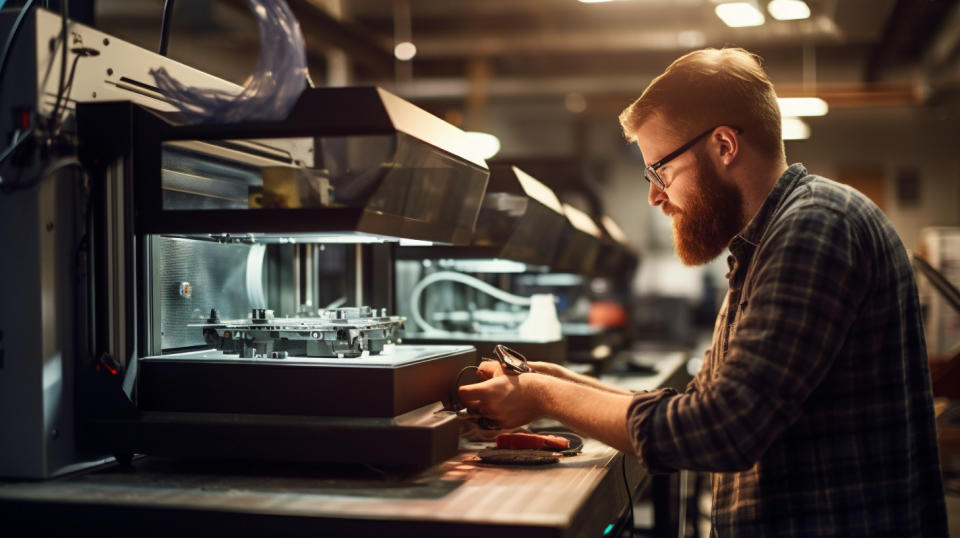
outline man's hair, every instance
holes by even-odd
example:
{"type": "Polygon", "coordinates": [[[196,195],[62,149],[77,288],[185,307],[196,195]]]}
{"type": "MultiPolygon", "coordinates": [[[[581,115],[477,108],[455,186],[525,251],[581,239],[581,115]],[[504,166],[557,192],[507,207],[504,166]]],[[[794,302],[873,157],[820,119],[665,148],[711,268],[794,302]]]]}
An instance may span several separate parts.
{"type": "Polygon", "coordinates": [[[760,57],[741,48],[700,49],[678,58],[659,76],[652,81],[639,98],[626,108],[619,117],[625,137],[632,142],[636,140],[636,132],[653,114],[660,114],[678,139],[688,139],[714,126],[725,125],[742,128],[742,138],[770,158],[785,159],[781,134],[781,117],[773,85],[762,68],[760,57]]]}

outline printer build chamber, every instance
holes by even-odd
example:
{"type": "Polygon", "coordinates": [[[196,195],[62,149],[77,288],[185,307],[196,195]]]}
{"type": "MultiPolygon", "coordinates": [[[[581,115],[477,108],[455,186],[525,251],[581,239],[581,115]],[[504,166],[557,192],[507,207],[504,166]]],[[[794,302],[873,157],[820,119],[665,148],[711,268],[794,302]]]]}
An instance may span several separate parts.
{"type": "Polygon", "coordinates": [[[93,356],[117,373],[86,376],[80,388],[89,440],[124,458],[136,453],[183,457],[219,457],[395,465],[429,465],[452,456],[458,447],[459,424],[450,412],[458,373],[477,359],[470,346],[410,346],[396,343],[402,318],[394,317],[392,256],[397,240],[405,239],[462,245],[470,240],[489,175],[484,161],[473,157],[459,130],[379,88],[328,88],[306,90],[286,121],[229,125],[179,125],[176,119],[128,102],[80,104],[77,112],[81,159],[91,171],[92,195],[93,290],[90,302],[93,356]],[[359,327],[367,321],[324,319],[328,308],[372,309],[391,326],[359,327]],[[273,309],[274,319],[262,331],[254,314],[273,309]],[[238,331],[244,342],[235,346],[238,331]]]}

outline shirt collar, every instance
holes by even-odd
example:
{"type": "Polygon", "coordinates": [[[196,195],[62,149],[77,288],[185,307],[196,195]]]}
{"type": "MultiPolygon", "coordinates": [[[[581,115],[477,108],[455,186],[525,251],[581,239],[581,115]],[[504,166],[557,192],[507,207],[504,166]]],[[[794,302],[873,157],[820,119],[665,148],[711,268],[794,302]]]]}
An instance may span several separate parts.
{"type": "Polygon", "coordinates": [[[802,164],[798,163],[792,165],[780,176],[759,210],[745,227],[734,237],[730,247],[735,255],[739,242],[744,242],[754,247],[758,246],[774,214],[784,199],[794,188],[798,180],[807,175],[807,171],[802,164]]]}

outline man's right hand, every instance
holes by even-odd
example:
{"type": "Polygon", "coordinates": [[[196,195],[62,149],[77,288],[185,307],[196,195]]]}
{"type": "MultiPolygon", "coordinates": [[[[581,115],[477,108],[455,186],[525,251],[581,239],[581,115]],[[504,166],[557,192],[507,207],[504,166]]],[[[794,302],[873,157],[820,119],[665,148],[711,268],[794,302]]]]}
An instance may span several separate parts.
{"type": "Polygon", "coordinates": [[[502,365],[498,361],[486,359],[480,362],[477,371],[477,376],[483,380],[488,380],[498,376],[505,375],[502,365]]]}

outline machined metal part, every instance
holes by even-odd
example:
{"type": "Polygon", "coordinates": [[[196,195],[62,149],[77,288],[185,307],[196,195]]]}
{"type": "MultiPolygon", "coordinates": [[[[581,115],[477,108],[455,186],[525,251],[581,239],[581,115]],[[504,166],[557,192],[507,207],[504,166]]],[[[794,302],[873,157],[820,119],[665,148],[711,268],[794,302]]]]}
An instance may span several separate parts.
{"type": "Polygon", "coordinates": [[[214,311],[206,323],[190,324],[189,327],[201,327],[207,343],[215,346],[224,353],[235,354],[244,358],[331,357],[355,358],[367,351],[370,356],[379,354],[386,344],[395,343],[406,319],[401,316],[386,316],[386,308],[377,312],[368,306],[327,309],[319,312],[319,317],[275,318],[272,310],[257,308],[252,309],[250,318],[238,320],[218,320],[214,311]]]}

